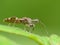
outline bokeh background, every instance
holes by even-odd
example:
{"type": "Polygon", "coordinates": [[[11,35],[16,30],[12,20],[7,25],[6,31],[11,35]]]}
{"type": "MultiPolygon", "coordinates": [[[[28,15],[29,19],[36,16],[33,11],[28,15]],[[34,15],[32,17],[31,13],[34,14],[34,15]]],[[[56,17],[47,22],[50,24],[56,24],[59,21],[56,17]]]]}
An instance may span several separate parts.
{"type": "MultiPolygon", "coordinates": [[[[37,18],[45,24],[47,31],[49,33],[48,35],[55,34],[60,35],[60,14],[59,16],[58,12],[59,14],[58,9],[59,11],[58,6],[58,2],[54,0],[55,1],[51,0],[0,0],[0,24],[4,24],[3,20],[4,18],[13,16],[22,17],[27,16],[25,17],[37,18]]],[[[35,30],[32,32],[39,35],[44,35],[42,36],[47,35],[46,31],[45,31],[40,23],[39,22],[36,26],[35,30]],[[42,28],[42,29],[41,30],[41,28],[42,28]]],[[[17,26],[20,27],[20,26],[21,25],[17,26]]]]}

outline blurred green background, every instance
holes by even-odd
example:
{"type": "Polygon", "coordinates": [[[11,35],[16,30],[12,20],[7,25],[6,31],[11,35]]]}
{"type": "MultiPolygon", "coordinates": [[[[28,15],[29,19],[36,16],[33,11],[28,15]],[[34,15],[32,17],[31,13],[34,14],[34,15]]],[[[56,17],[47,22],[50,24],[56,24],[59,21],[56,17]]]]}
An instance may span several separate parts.
{"type": "MultiPolygon", "coordinates": [[[[0,24],[4,24],[4,22],[2,21],[4,18],[13,16],[22,17],[27,16],[25,17],[37,18],[41,20],[46,26],[47,30],[49,34],[49,35],[54,34],[60,35],[60,16],[57,11],[58,10],[58,6],[57,1],[53,0],[55,1],[51,0],[0,0],[0,24]]],[[[47,35],[46,31],[42,28],[41,30],[41,25],[40,24],[41,23],[37,24],[34,32],[32,32],[40,35],[47,35]]]]}
{"type": "MultiPolygon", "coordinates": [[[[10,17],[10,16],[24,17],[24,16],[31,17],[31,18],[37,18],[40,19],[47,27],[49,29],[47,30],[50,34],[54,33],[59,34],[60,31],[60,21],[59,20],[60,20],[60,15],[59,14],[57,14],[57,9],[58,7],[57,7],[57,2],[52,0],[0,0],[0,23],[2,23],[2,21],[4,18],[6,18],[6,17],[10,17]]],[[[36,31],[37,33],[41,34],[39,32],[41,32],[42,31],[43,34],[45,32],[45,30],[42,30],[40,31],[40,30],[38,30],[38,33],[37,30],[36,31]]],[[[39,29],[40,29],[40,28],[39,29]]]]}

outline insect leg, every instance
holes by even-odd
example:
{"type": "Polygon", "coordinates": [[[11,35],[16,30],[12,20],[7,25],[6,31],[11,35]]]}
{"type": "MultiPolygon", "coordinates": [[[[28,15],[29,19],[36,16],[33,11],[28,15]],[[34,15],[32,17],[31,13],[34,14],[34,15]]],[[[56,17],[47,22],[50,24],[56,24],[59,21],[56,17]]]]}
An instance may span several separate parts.
{"type": "Polygon", "coordinates": [[[34,31],[35,25],[33,24],[29,24],[29,30],[27,31],[31,32],[34,31]]]}

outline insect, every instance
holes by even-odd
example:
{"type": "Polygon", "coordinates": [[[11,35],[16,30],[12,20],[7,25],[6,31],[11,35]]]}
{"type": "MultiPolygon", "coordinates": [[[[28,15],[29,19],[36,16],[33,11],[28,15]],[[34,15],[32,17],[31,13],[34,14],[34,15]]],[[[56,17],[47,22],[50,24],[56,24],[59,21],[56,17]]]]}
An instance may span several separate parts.
{"type": "Polygon", "coordinates": [[[25,17],[19,18],[15,16],[12,17],[6,18],[5,17],[4,22],[13,23],[14,25],[14,23],[18,24],[19,23],[20,24],[21,22],[24,26],[25,24],[25,27],[28,27],[24,29],[28,30],[26,29],[29,28],[32,30],[34,30],[35,24],[36,23],[40,21],[37,19],[32,19],[28,17],[25,17]]]}

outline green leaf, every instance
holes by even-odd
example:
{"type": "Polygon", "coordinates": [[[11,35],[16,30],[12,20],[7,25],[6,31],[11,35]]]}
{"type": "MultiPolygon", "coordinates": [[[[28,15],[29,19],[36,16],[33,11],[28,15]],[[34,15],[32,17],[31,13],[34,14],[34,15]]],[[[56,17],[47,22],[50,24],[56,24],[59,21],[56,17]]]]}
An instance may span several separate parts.
{"type": "MultiPolygon", "coordinates": [[[[60,45],[60,37],[56,35],[52,35],[50,37],[47,37],[47,36],[41,36],[26,31],[20,28],[17,28],[17,27],[11,27],[12,26],[0,25],[0,45],[26,45],[26,43],[22,44],[22,42],[26,42],[26,40],[27,40],[27,43],[29,41],[28,45],[29,45],[29,43],[31,43],[31,42],[34,41],[34,44],[32,44],[32,45],[35,45],[35,44],[37,45],[38,44],[38,45],[60,45]],[[29,39],[33,41],[29,41],[29,39]],[[23,39],[26,39],[25,41],[23,39]],[[20,39],[20,38],[22,38],[20,39]],[[38,43],[36,44],[36,43],[38,43]],[[26,39],[27,38],[27,39],[26,39]],[[28,40],[27,39],[28,39],[28,40]]],[[[31,44],[30,45],[31,45],[31,44]]]]}
{"type": "Polygon", "coordinates": [[[17,43],[1,35],[0,36],[0,45],[21,45],[17,43]]]}
{"type": "Polygon", "coordinates": [[[31,39],[38,43],[39,45],[43,45],[42,41],[40,40],[40,36],[39,36],[35,34],[33,34],[29,32],[23,30],[19,28],[13,27],[8,26],[0,25],[0,32],[7,32],[13,34],[20,35],[21,37],[21,35],[31,39]]]}

